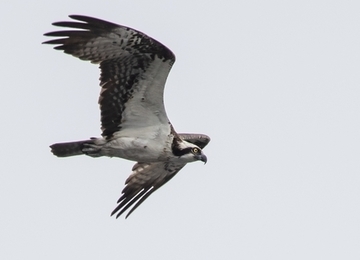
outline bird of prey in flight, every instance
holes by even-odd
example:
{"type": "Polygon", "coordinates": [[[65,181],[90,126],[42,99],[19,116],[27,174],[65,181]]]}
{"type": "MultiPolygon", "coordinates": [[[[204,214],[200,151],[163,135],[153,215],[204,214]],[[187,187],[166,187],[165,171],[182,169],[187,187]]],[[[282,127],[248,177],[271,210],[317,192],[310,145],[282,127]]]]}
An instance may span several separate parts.
{"type": "Polygon", "coordinates": [[[207,135],[201,134],[177,133],[169,120],[165,110],[163,99],[164,86],[171,68],[175,61],[175,55],[164,45],[141,32],[134,29],[95,18],[78,15],[69,15],[74,21],[54,22],[54,26],[65,27],[69,29],[46,33],[45,36],[57,37],[43,43],[56,45],[54,49],[61,50],[78,58],[99,64],[101,72],[100,81],[101,88],[99,102],[101,113],[101,123],[102,137],[79,141],[54,144],[50,146],[53,154],[59,157],[65,157],[85,154],[92,157],[108,156],[122,158],[136,162],[130,175],[127,179],[117,206],[111,214],[118,217],[129,209],[126,218],[146,199],[155,191],[171,179],[189,162],[200,161],[206,163],[207,159],[202,150],[211,140],[207,135]]]}

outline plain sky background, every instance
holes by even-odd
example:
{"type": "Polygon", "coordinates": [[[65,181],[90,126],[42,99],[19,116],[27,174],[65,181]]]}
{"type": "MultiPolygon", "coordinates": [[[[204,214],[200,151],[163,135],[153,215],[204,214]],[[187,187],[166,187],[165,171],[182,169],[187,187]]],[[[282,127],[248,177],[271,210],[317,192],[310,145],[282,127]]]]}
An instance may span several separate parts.
{"type": "Polygon", "coordinates": [[[121,1],[16,1],[0,2],[2,77],[1,105],[0,224],[0,259],[265,259],[360,259],[360,1],[264,1],[121,1]],[[177,60],[167,81],[165,103],[168,115],[178,132],[196,132],[208,134],[212,139],[205,151],[208,157],[208,164],[196,163],[188,165],[171,181],[155,193],[127,219],[110,217],[133,163],[120,159],[80,157],[61,159],[53,157],[48,146],[55,142],[78,140],[100,135],[99,111],[97,102],[100,89],[98,85],[99,72],[97,66],[76,59],[40,43],[48,39],[42,34],[56,29],[51,22],[66,20],[69,14],[89,15],[138,29],[165,44],[176,54],[177,60]]]}

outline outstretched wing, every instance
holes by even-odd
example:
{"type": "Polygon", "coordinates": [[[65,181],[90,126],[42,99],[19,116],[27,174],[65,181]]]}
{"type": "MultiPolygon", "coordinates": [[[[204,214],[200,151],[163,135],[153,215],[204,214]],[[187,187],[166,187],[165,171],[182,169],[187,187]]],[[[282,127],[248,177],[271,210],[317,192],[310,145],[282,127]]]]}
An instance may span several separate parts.
{"type": "Polygon", "coordinates": [[[127,128],[157,126],[166,128],[165,132],[169,130],[168,121],[163,102],[163,96],[164,86],[169,72],[175,60],[174,54],[166,47],[154,39],[136,30],[127,27],[90,17],[77,15],[68,16],[77,21],[61,22],[52,23],[56,26],[72,28],[69,30],[46,33],[45,36],[61,37],[56,39],[43,42],[47,44],[56,44],[54,48],[84,60],[88,60],[94,63],[100,63],[101,75],[100,79],[101,91],[99,102],[101,111],[102,135],[106,138],[111,138],[114,133],[127,128]]]}
{"type": "MultiPolygon", "coordinates": [[[[117,214],[116,219],[128,209],[132,207],[126,216],[126,218],[145,200],[155,191],[167,182],[179,172],[186,164],[182,163],[162,162],[158,162],[156,163],[136,163],[133,168],[132,173],[125,182],[126,185],[122,192],[122,195],[117,202],[119,204],[113,211],[111,215],[117,214]]],[[[200,134],[178,134],[182,139],[195,144],[202,148],[204,148],[209,143],[210,139],[208,136],[200,134]]]]}

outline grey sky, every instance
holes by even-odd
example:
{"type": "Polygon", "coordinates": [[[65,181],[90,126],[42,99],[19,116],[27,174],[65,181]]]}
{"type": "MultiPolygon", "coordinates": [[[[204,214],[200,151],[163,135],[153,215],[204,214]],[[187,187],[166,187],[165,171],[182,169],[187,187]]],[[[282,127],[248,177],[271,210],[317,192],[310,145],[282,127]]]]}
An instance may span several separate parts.
{"type": "Polygon", "coordinates": [[[360,87],[360,21],[358,1],[199,1],[109,1],[23,1],[17,0],[0,3],[2,40],[0,52],[3,61],[1,106],[2,130],[0,176],[0,259],[292,259],[360,259],[360,253],[360,87]],[[165,101],[168,115],[178,132],[197,132],[207,134],[213,139],[205,150],[208,157],[208,164],[190,163],[170,182],[156,192],[127,219],[109,218],[134,163],[119,159],[78,157],[62,159],[52,156],[48,146],[55,142],[77,140],[100,135],[99,109],[97,104],[99,71],[97,67],[40,44],[47,39],[42,34],[56,29],[50,23],[66,19],[69,14],[89,15],[135,28],[155,38],[170,48],[177,58],[166,85],[165,101]]]}

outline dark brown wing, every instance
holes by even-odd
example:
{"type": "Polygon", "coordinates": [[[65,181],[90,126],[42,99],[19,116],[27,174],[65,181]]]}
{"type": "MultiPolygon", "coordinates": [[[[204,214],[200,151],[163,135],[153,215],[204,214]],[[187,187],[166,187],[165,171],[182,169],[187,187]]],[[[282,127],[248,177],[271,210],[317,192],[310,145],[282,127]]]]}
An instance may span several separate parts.
{"type": "Polygon", "coordinates": [[[54,48],[84,60],[88,60],[94,63],[100,63],[101,75],[100,79],[102,88],[99,102],[101,111],[102,135],[107,138],[111,137],[113,133],[128,127],[145,127],[151,124],[167,124],[168,121],[163,103],[163,93],[165,82],[175,58],[174,54],[165,46],[148,36],[134,29],[87,16],[71,15],[70,18],[78,21],[60,22],[53,23],[52,25],[71,28],[70,30],[58,31],[46,33],[45,36],[59,37],[57,39],[46,41],[45,44],[56,44],[54,48]],[[131,111],[125,111],[131,105],[131,111]]]}
{"type": "MultiPolygon", "coordinates": [[[[177,174],[186,164],[180,163],[159,162],[157,163],[136,163],[133,168],[132,173],[125,182],[126,185],[122,192],[122,195],[117,202],[118,206],[113,211],[111,215],[117,214],[116,219],[128,209],[132,207],[126,216],[126,218],[144,201],[155,191],[162,186],[177,174]]],[[[196,144],[202,149],[209,143],[210,139],[208,136],[200,134],[179,134],[180,137],[189,142],[196,144]]]]}

